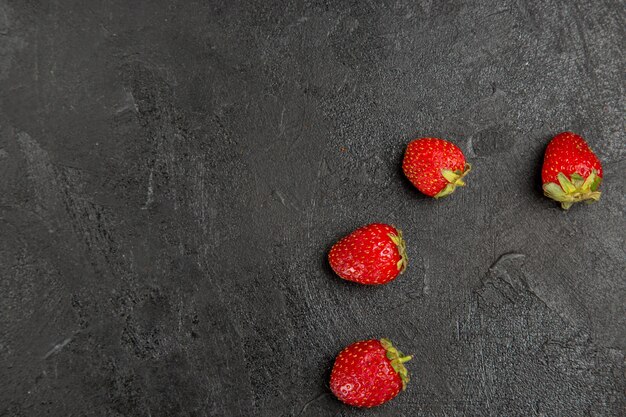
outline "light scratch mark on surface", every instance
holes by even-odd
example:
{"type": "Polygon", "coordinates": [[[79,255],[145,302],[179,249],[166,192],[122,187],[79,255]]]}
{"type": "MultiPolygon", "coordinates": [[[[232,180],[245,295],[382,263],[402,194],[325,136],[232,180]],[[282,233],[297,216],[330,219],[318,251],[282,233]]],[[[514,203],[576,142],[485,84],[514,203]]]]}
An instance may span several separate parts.
{"type": "Polygon", "coordinates": [[[276,190],[275,189],[275,193],[279,199],[282,205],[286,207],[285,198],[280,191],[276,190]]]}
{"type": "Polygon", "coordinates": [[[148,185],[146,201],[142,207],[140,209],[145,210],[149,208],[150,204],[152,204],[154,200],[154,189],[153,184],[154,170],[153,167],[150,171],[148,182],[148,185]]]}
{"type": "Polygon", "coordinates": [[[424,267],[423,276],[423,294],[426,295],[430,295],[431,293],[430,286],[430,282],[428,274],[429,265],[428,264],[428,260],[423,258],[422,263],[424,267]]]}
{"type": "Polygon", "coordinates": [[[328,395],[331,395],[328,393],[323,393],[321,394],[309,401],[304,405],[302,409],[298,415],[299,416],[303,415],[303,414],[308,408],[311,404],[328,395]]]}
{"type": "Polygon", "coordinates": [[[75,335],[72,335],[61,342],[55,345],[51,350],[47,352],[43,359],[47,359],[51,356],[59,352],[65,347],[73,340],[74,336],[75,335]]]}
{"type": "Polygon", "coordinates": [[[287,107],[283,106],[280,118],[279,126],[278,127],[280,132],[278,136],[278,137],[282,137],[285,131],[284,118],[286,108],[287,107]]]}
{"type": "Polygon", "coordinates": [[[136,113],[140,112],[138,107],[132,91],[128,91],[124,88],[124,95],[123,102],[116,110],[116,114],[119,114],[127,110],[131,110],[136,113]]]}

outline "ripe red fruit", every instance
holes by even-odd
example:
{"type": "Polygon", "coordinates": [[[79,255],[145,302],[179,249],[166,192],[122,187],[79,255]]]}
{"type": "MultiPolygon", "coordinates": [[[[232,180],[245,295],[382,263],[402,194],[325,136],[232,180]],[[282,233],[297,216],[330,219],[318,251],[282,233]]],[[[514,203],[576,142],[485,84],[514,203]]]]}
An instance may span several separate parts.
{"type": "Polygon", "coordinates": [[[358,229],[335,244],[331,249],[328,256],[332,269],[343,279],[360,283],[373,285],[386,283],[396,278],[398,274],[404,272],[408,262],[405,243],[402,237],[402,232],[390,225],[375,223],[358,229]]]}
{"type": "Polygon", "coordinates": [[[331,373],[330,382],[331,391],[338,399],[347,404],[359,407],[371,407],[380,405],[396,397],[400,390],[404,390],[409,380],[408,372],[403,364],[412,358],[410,356],[406,356],[396,349],[388,339],[359,341],[348,346],[337,356],[331,373]]]}
{"type": "Polygon", "coordinates": [[[404,173],[411,183],[423,193],[434,198],[444,197],[452,193],[457,186],[465,186],[463,178],[471,169],[471,165],[467,163],[461,150],[454,144],[445,140],[436,138],[422,138],[411,141],[408,145],[404,157],[402,167],[404,173]]]}
{"type": "Polygon", "coordinates": [[[544,194],[549,197],[561,203],[562,208],[567,210],[575,203],[583,201],[590,203],[599,200],[601,193],[597,190],[602,180],[603,175],[601,163],[582,137],[571,132],[564,132],[555,136],[548,145],[544,157],[542,172],[542,179],[544,194]]]}

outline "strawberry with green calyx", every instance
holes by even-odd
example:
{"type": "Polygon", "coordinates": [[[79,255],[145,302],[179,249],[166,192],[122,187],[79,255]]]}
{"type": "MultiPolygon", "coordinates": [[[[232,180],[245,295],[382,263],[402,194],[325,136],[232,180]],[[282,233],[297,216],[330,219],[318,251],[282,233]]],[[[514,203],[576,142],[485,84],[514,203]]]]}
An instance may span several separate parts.
{"type": "Polygon", "coordinates": [[[422,138],[411,141],[408,145],[404,157],[402,167],[407,178],[418,190],[427,195],[438,199],[450,195],[458,187],[466,185],[463,179],[471,169],[471,165],[467,163],[461,150],[451,142],[436,138],[422,138]]]}
{"type": "Polygon", "coordinates": [[[597,190],[602,181],[603,175],[601,163],[583,138],[571,132],[564,132],[557,135],[551,140],[546,149],[542,170],[542,179],[544,194],[548,197],[561,203],[561,207],[566,210],[576,203],[584,201],[588,203],[600,200],[601,193],[597,190]]]}
{"type": "Polygon", "coordinates": [[[409,380],[409,375],[404,363],[410,360],[412,356],[407,356],[395,348],[389,340],[384,338],[379,340],[374,339],[357,342],[348,346],[337,356],[331,373],[330,384],[331,391],[340,400],[349,405],[368,408],[380,405],[396,397],[401,390],[405,390],[409,380]]]}
{"type": "Polygon", "coordinates": [[[329,262],[333,270],[343,279],[363,284],[374,285],[384,284],[394,279],[407,268],[408,262],[405,243],[401,231],[390,225],[379,223],[375,223],[360,228],[343,238],[332,247],[328,256],[329,262]]]}

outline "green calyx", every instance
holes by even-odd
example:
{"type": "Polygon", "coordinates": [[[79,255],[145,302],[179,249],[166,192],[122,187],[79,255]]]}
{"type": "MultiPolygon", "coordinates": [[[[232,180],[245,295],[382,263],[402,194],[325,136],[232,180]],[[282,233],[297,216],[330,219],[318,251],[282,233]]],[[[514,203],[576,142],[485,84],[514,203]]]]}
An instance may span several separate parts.
{"type": "Polygon", "coordinates": [[[437,199],[450,195],[457,188],[455,187],[465,186],[465,182],[463,181],[463,177],[467,175],[471,170],[471,165],[467,162],[463,170],[458,170],[454,171],[446,169],[442,169],[441,172],[442,176],[448,181],[448,184],[438,193],[433,197],[437,199]]]}
{"type": "Polygon", "coordinates": [[[381,345],[385,348],[387,357],[390,361],[392,367],[399,375],[402,381],[403,389],[404,391],[410,379],[407,370],[403,364],[413,358],[409,355],[405,355],[394,347],[390,340],[383,337],[380,341],[381,345]]]}
{"type": "Polygon", "coordinates": [[[548,197],[556,201],[560,202],[563,209],[568,210],[574,204],[583,201],[590,203],[600,200],[601,192],[597,191],[602,179],[594,169],[586,179],[577,173],[572,174],[570,180],[564,173],[560,173],[556,176],[560,184],[552,183],[547,183],[543,185],[544,194],[548,197]]]}
{"type": "Polygon", "coordinates": [[[406,251],[406,245],[404,240],[402,237],[402,231],[396,228],[397,236],[390,232],[388,235],[392,241],[397,247],[401,258],[397,263],[397,268],[402,274],[408,266],[408,259],[406,251]]]}

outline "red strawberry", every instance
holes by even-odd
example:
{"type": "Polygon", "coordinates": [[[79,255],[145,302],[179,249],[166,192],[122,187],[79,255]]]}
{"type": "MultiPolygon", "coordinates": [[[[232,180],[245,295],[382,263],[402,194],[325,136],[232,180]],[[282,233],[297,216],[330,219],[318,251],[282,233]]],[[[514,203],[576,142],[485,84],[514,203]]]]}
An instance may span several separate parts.
{"type": "Polygon", "coordinates": [[[408,262],[405,243],[402,237],[401,231],[389,225],[377,223],[360,228],[343,238],[332,247],[328,256],[331,267],[341,278],[363,284],[384,284],[396,278],[398,274],[404,272],[408,262]]]}
{"type": "Polygon", "coordinates": [[[470,171],[471,167],[466,161],[462,151],[454,144],[445,140],[436,138],[422,138],[411,141],[408,145],[404,157],[402,167],[406,176],[414,186],[423,193],[434,198],[444,197],[452,193],[457,186],[464,186],[463,177],[470,171]]]}
{"type": "Polygon", "coordinates": [[[338,399],[347,404],[359,407],[372,407],[380,405],[396,397],[400,391],[405,389],[409,379],[408,372],[403,363],[410,360],[412,356],[405,356],[393,346],[388,339],[373,339],[354,343],[341,351],[335,360],[330,379],[330,387],[333,393],[338,399]]]}
{"type": "Polygon", "coordinates": [[[549,197],[561,203],[562,208],[567,210],[575,203],[582,201],[593,202],[599,200],[601,193],[597,190],[602,180],[603,175],[601,163],[583,138],[571,132],[564,132],[555,136],[548,145],[545,153],[542,171],[542,179],[544,194],[549,197]]]}

